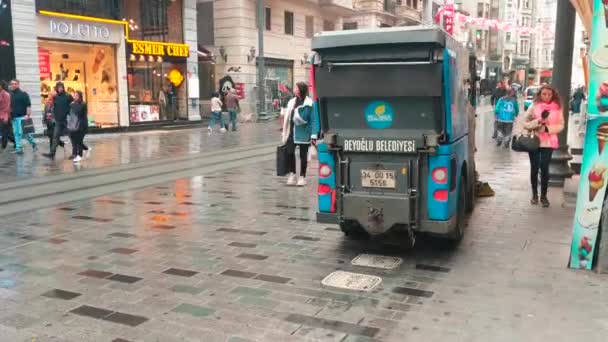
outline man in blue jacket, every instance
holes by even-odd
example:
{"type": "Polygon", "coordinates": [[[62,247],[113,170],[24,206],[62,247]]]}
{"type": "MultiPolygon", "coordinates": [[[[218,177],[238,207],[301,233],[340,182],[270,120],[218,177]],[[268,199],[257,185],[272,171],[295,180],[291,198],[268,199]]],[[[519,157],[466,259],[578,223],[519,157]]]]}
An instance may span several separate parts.
{"type": "Polygon", "coordinates": [[[519,112],[519,108],[515,90],[509,90],[506,96],[500,98],[496,104],[495,111],[498,134],[497,141],[497,146],[504,144],[505,149],[510,147],[511,136],[515,119],[519,112]]]}

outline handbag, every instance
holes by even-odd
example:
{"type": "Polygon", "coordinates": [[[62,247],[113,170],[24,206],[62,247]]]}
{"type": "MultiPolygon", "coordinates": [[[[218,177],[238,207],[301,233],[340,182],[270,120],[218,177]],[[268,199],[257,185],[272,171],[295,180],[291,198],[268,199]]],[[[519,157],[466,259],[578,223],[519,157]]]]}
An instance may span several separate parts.
{"type": "Polygon", "coordinates": [[[514,136],[512,140],[512,150],[519,152],[533,152],[537,151],[540,147],[540,138],[535,133],[531,132],[530,133],[517,136],[514,136]]]}
{"type": "Polygon", "coordinates": [[[21,124],[22,126],[22,130],[23,134],[34,134],[35,132],[34,123],[32,118],[30,118],[22,120],[21,124]]]}
{"type": "Polygon", "coordinates": [[[277,176],[284,176],[288,174],[288,167],[287,163],[288,155],[288,149],[286,144],[277,147],[276,158],[276,162],[277,176]]]}
{"type": "Polygon", "coordinates": [[[67,118],[67,128],[68,132],[72,133],[76,132],[80,130],[80,124],[81,126],[80,120],[77,115],[73,112],[70,112],[67,118]]]}

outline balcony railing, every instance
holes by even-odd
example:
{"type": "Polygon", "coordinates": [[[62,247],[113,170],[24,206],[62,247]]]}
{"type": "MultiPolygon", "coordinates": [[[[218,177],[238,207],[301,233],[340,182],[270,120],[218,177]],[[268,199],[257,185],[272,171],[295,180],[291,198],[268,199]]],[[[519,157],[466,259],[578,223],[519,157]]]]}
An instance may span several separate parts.
{"type": "Polygon", "coordinates": [[[351,12],[353,9],[353,0],[318,0],[319,4],[323,7],[334,9],[350,10],[351,12]]]}

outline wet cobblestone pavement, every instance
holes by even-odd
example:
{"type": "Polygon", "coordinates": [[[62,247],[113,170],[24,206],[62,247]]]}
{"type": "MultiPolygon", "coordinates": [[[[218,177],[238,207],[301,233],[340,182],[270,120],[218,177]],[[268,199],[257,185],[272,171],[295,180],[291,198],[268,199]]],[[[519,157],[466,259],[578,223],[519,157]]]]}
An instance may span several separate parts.
{"type": "Polygon", "coordinates": [[[92,148],[91,157],[82,163],[82,167],[76,167],[67,159],[71,153],[71,148],[68,137],[61,138],[66,142],[67,149],[58,148],[56,161],[47,160],[40,154],[49,150],[48,138],[37,138],[39,153],[34,153],[29,145],[24,145],[25,154],[21,156],[16,156],[10,153],[11,143],[6,151],[0,150],[0,183],[23,179],[76,172],[82,169],[102,168],[164,158],[192,155],[204,152],[211,152],[227,148],[273,142],[279,140],[278,123],[264,125],[244,124],[239,131],[222,133],[216,131],[212,134],[208,134],[206,128],[175,131],[154,131],[120,134],[87,135],[84,142],[92,148]]]}
{"type": "MultiPolygon", "coordinates": [[[[498,196],[480,200],[468,226],[464,241],[455,249],[430,238],[421,238],[414,249],[408,250],[379,241],[356,241],[345,239],[337,227],[315,223],[316,182],[310,180],[307,188],[288,188],[274,174],[274,163],[264,162],[163,182],[155,185],[3,217],[0,241],[0,341],[223,341],[337,341],[341,342],[414,341],[604,341],[608,333],[608,312],[603,302],[607,288],[605,276],[567,270],[572,211],[561,207],[560,189],[551,189],[551,209],[529,206],[527,157],[492,146],[487,138],[479,137],[478,168],[484,180],[491,182],[498,196]],[[338,269],[382,277],[382,284],[371,292],[356,292],[323,287],[320,280],[338,269]],[[404,262],[395,270],[385,270],[353,266],[350,262],[361,253],[400,257],[404,262]]],[[[199,131],[175,132],[152,153],[141,152],[155,134],[137,137],[100,138],[99,146],[113,144],[130,153],[126,159],[101,152],[116,163],[166,157],[196,151],[209,137],[199,131]],[[129,146],[124,140],[143,139],[129,146]],[[187,147],[180,146],[184,141],[195,141],[187,147]]],[[[252,134],[223,143],[211,142],[208,147],[268,142],[275,138],[273,124],[245,127],[240,134],[252,134]]],[[[8,182],[14,173],[14,164],[3,171],[8,182]]],[[[47,171],[40,165],[36,174],[42,177],[47,171]]],[[[486,123],[480,125],[480,131],[488,131],[486,123]]],[[[102,168],[104,161],[92,162],[102,168]]]]}

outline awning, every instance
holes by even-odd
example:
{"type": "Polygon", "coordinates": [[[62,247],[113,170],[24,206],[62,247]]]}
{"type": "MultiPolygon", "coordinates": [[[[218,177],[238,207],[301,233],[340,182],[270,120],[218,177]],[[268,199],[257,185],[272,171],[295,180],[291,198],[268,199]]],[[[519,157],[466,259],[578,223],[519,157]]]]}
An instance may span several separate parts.
{"type": "Polygon", "coordinates": [[[543,77],[552,77],[552,70],[544,70],[540,72],[540,76],[543,77]]]}
{"type": "Polygon", "coordinates": [[[570,0],[576,11],[581,19],[586,31],[590,34],[592,30],[593,10],[594,0],[570,0]]]}

